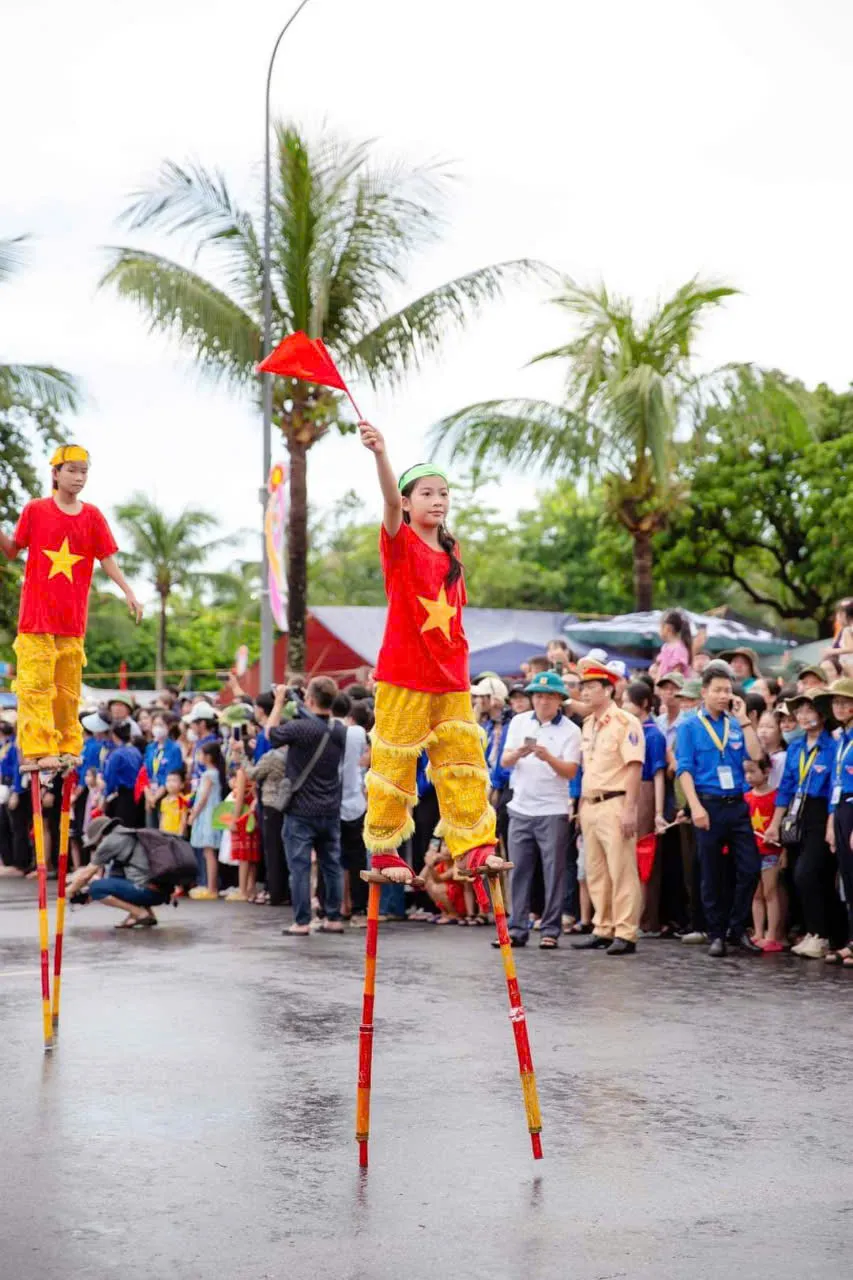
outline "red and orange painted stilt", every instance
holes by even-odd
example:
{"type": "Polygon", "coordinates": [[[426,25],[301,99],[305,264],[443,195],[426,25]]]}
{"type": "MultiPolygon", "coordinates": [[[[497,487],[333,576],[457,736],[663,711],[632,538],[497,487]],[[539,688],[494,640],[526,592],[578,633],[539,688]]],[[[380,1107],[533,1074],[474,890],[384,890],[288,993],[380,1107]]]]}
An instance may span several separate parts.
{"type": "Polygon", "coordinates": [[[72,770],[63,777],[60,819],[59,844],[57,864],[57,907],[54,949],[54,976],[52,998],[52,1027],[54,1035],[58,1035],[61,993],[61,978],[66,900],[66,888],[71,816],[71,809],[73,790],[77,780],[77,772],[72,770]]]}
{"type": "Polygon", "coordinates": [[[359,1146],[359,1168],[368,1168],[368,1148],[370,1124],[370,1104],[373,1042],[373,1030],[379,906],[382,884],[380,877],[372,878],[370,872],[361,872],[362,878],[369,883],[365,953],[365,970],[363,994],[362,1018],[359,1033],[359,1053],[356,1121],[356,1140],[359,1146]]]}
{"type": "MultiPolygon", "coordinates": [[[[510,1009],[510,1015],[515,1041],[524,1103],[534,1159],[542,1159],[541,1127],[541,1115],[535,1074],[530,1047],[524,1007],[522,1003],[508,927],[501,883],[499,874],[488,875],[498,939],[506,977],[510,1009]]],[[[483,887],[481,882],[476,883],[478,899],[483,906],[480,891],[483,887]]]]}
{"type": "Polygon", "coordinates": [[[31,780],[34,837],[38,880],[38,903],[39,919],[41,978],[44,1049],[46,1053],[53,1049],[53,1028],[51,1006],[49,959],[49,930],[47,904],[47,873],[40,777],[37,772],[32,772],[31,780]]]}

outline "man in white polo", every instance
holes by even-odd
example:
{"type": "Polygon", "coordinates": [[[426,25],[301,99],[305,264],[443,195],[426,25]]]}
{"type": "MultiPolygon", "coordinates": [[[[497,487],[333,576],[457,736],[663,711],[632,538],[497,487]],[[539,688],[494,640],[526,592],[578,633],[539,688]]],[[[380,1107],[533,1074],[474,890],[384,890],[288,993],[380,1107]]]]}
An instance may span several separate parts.
{"type": "Polygon", "coordinates": [[[509,804],[508,858],[516,866],[512,874],[512,913],[509,928],[513,947],[527,944],[531,887],[537,858],[541,858],[545,890],[545,904],[540,927],[540,949],[556,949],[561,931],[561,915],[565,892],[569,835],[568,782],[578,771],[581,749],[581,731],[561,710],[567,691],[557,671],[545,671],[535,675],[526,689],[533,701],[533,710],[514,717],[510,722],[501,763],[504,768],[513,770],[513,797],[509,804]]]}

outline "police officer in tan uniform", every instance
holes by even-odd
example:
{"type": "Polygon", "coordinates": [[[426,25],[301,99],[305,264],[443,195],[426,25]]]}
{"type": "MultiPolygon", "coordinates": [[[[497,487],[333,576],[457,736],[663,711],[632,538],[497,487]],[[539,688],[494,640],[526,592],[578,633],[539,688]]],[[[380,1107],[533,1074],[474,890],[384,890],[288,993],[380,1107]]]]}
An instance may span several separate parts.
{"type": "Polygon", "coordinates": [[[608,955],[634,954],[642,905],[641,888],[636,857],[637,807],[645,749],[644,731],[635,717],[620,709],[613,700],[618,676],[604,665],[588,659],[578,663],[587,713],[582,733],[582,760],[583,776],[580,817],[585,853],[587,886],[594,908],[593,933],[571,945],[577,949],[605,949],[608,955]]]}

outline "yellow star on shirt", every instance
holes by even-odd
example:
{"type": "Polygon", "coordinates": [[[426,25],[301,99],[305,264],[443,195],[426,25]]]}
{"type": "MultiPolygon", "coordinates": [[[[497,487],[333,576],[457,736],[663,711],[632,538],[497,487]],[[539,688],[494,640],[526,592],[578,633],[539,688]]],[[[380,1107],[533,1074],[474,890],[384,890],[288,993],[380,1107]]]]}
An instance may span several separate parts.
{"type": "Polygon", "coordinates": [[[759,833],[767,829],[769,822],[767,818],[764,814],[757,810],[752,813],[752,825],[754,830],[759,833]]]}
{"type": "Polygon", "coordinates": [[[73,582],[73,565],[85,558],[70,552],[68,537],[66,536],[59,550],[53,550],[43,549],[44,553],[52,562],[52,566],[48,576],[48,580],[59,574],[64,575],[68,580],[73,582]]]}
{"type": "Polygon", "coordinates": [[[421,628],[421,633],[425,633],[433,629],[440,629],[448,641],[451,639],[450,630],[450,622],[457,614],[458,608],[449,604],[447,599],[445,587],[442,585],[437,600],[433,600],[418,596],[418,600],[427,612],[427,617],[421,628]]]}

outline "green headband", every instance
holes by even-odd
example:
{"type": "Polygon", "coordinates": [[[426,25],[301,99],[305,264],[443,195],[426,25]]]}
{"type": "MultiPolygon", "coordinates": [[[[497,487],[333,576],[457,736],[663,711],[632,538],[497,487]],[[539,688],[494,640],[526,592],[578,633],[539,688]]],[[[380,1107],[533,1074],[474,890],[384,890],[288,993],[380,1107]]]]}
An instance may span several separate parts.
{"type": "Polygon", "coordinates": [[[418,479],[430,476],[437,476],[449,485],[449,480],[445,473],[435,465],[430,463],[420,463],[410,468],[401,475],[397,486],[401,492],[410,484],[418,479]]]}

